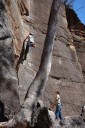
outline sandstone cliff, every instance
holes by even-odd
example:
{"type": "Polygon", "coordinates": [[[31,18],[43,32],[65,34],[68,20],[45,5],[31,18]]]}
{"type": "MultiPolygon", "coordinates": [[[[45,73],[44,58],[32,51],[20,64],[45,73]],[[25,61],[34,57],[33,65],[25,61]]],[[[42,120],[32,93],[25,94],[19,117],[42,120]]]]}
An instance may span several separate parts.
{"type": "MultiPolygon", "coordinates": [[[[78,53],[75,47],[74,42],[73,36],[68,27],[68,23],[66,13],[65,6],[64,8],[63,4],[60,10],[58,20],[58,24],[56,28],[56,34],[54,47],[52,63],[52,67],[48,82],[43,95],[43,99],[46,106],[50,107],[50,104],[53,102],[56,88],[57,89],[60,90],[62,98],[63,106],[63,111],[64,115],[72,115],[79,114],[81,110],[81,105],[83,104],[85,95],[84,92],[85,91],[84,84],[84,80],[82,70],[82,66],[80,62],[78,57],[78,53]]],[[[46,31],[48,19],[50,11],[50,6],[52,1],[31,1],[30,6],[30,10],[29,15],[28,17],[24,16],[24,23],[26,23],[29,27],[31,32],[33,32],[35,37],[36,47],[34,50],[30,50],[27,61],[24,62],[23,65],[21,64],[19,72],[19,84],[20,84],[22,100],[23,100],[22,92],[23,86],[24,84],[24,93],[25,93],[28,86],[29,86],[33,79],[39,66],[41,54],[43,47],[44,40],[46,35],[46,31]],[[24,75],[25,77],[22,76],[24,75]],[[48,10],[47,8],[48,6],[48,10]]]]}
{"type": "MultiPolygon", "coordinates": [[[[8,108],[11,108],[8,106],[12,106],[14,107],[15,102],[10,105],[6,105],[5,105],[7,98],[10,102],[9,96],[11,95],[8,93],[9,89],[9,84],[5,83],[10,80],[6,76],[5,70],[8,73],[14,73],[14,76],[17,76],[15,68],[19,60],[24,40],[29,33],[30,32],[34,33],[34,37],[36,45],[36,49],[30,49],[27,59],[27,60],[22,63],[19,63],[18,78],[19,83],[18,82],[14,82],[14,80],[11,80],[14,88],[16,85],[17,90],[19,90],[20,100],[21,104],[22,104],[28,87],[29,87],[34,78],[39,67],[44,42],[47,31],[47,26],[52,0],[19,0],[0,0],[1,4],[2,2],[4,7],[5,5],[5,10],[2,9],[2,6],[0,6],[0,11],[2,19],[3,17],[8,21],[4,23],[1,18],[0,22],[4,25],[5,25],[5,29],[0,29],[1,52],[0,52],[3,58],[2,52],[4,55],[6,51],[6,57],[9,62],[7,67],[5,63],[3,64],[2,58],[1,61],[1,76],[3,73],[5,78],[2,82],[2,76],[1,78],[0,76],[2,85],[1,83],[2,90],[0,90],[1,94],[0,98],[3,102],[5,106],[5,109],[8,113],[8,108]],[[12,41],[7,41],[7,39],[4,39],[4,47],[3,44],[2,40],[3,34],[3,30],[5,34],[10,34],[10,38],[6,37],[12,41]],[[7,95],[5,96],[5,100],[3,100],[4,94],[4,92],[2,95],[3,89],[7,91],[7,95]],[[4,12],[7,18],[4,17],[1,12],[4,12]],[[3,69],[3,65],[5,65],[6,70],[3,69]],[[8,44],[8,50],[7,48],[6,44],[7,46],[8,44]],[[3,81],[5,82],[3,86],[3,81]],[[18,88],[17,86],[19,84],[18,88]]],[[[74,116],[76,114],[80,114],[81,109],[81,105],[84,103],[85,99],[85,86],[84,82],[85,70],[84,64],[85,65],[85,53],[84,49],[85,45],[84,39],[85,41],[84,29],[85,27],[82,23],[81,25],[79,20],[78,19],[78,24],[74,23],[74,17],[73,19],[69,17],[69,13],[75,13],[71,11],[67,10],[66,10],[64,5],[62,5],[59,12],[58,19],[58,23],[56,27],[56,31],[54,47],[52,59],[52,67],[48,81],[43,96],[40,98],[43,99],[44,103],[49,108],[54,99],[55,90],[59,90],[61,94],[63,106],[63,114],[66,115],[70,115],[74,116]],[[72,24],[68,22],[72,20],[72,24]]],[[[11,101],[15,97],[16,104],[18,105],[19,100],[15,93],[13,97],[12,95],[11,101]]],[[[10,75],[9,74],[10,79],[11,79],[10,75]]],[[[75,19],[76,21],[76,16],[75,19]]]]}

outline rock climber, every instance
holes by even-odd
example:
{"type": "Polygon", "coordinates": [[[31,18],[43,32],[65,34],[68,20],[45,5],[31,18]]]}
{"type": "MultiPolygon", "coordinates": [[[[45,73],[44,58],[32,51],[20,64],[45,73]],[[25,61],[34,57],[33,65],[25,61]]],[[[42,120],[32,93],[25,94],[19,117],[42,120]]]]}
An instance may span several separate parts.
{"type": "Polygon", "coordinates": [[[23,60],[26,60],[27,59],[27,55],[29,51],[29,47],[33,47],[34,48],[35,47],[34,38],[32,33],[30,33],[26,38],[24,42],[24,53],[23,60]]]}

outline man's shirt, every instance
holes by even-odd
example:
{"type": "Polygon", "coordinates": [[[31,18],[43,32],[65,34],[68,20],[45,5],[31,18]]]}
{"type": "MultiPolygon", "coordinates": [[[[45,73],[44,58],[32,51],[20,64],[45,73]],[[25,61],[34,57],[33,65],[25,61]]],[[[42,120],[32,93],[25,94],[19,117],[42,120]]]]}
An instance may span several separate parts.
{"type": "Polygon", "coordinates": [[[30,41],[30,42],[34,43],[34,39],[32,35],[29,35],[30,41]]]}
{"type": "Polygon", "coordinates": [[[58,93],[56,98],[57,100],[57,104],[61,104],[60,95],[58,93]]]}

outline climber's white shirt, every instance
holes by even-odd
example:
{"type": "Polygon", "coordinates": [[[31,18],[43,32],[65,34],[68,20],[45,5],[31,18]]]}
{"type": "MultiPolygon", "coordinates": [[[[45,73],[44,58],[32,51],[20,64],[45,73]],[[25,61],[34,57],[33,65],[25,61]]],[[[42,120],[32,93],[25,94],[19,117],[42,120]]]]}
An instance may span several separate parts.
{"type": "Polygon", "coordinates": [[[30,39],[30,42],[34,43],[34,39],[32,35],[29,35],[30,39]]]}
{"type": "Polygon", "coordinates": [[[56,98],[57,100],[57,104],[61,104],[60,95],[58,93],[56,98]]]}

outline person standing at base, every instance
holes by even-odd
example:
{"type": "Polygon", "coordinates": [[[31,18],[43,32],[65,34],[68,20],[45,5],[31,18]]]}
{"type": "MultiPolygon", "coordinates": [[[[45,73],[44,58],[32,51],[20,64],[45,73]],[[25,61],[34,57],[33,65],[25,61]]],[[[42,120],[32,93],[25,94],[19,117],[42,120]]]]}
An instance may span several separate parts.
{"type": "Polygon", "coordinates": [[[56,90],[56,97],[51,107],[52,108],[56,105],[55,118],[57,119],[60,118],[58,119],[63,120],[62,113],[61,111],[62,107],[61,101],[60,92],[56,90]]]}
{"type": "Polygon", "coordinates": [[[56,101],[57,101],[55,114],[56,115],[56,119],[60,118],[61,121],[63,119],[61,110],[62,108],[61,100],[60,96],[60,92],[58,91],[56,91],[56,101]]]}

